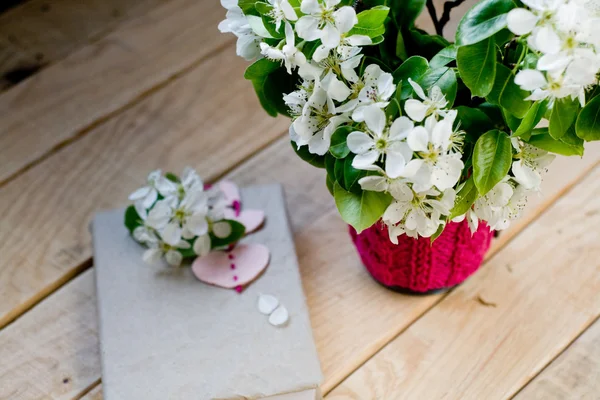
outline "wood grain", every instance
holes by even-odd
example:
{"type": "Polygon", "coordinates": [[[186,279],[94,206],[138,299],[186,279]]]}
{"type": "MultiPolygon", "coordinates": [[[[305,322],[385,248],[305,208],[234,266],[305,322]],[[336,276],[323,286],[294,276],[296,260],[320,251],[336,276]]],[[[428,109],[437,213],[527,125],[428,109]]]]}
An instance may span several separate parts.
{"type": "Polygon", "coordinates": [[[62,59],[79,48],[99,39],[113,30],[124,21],[143,14],[167,0],[131,0],[124,2],[120,0],[30,0],[18,5],[5,12],[0,14],[0,91],[12,86],[38,72],[46,66],[62,59]]]}
{"type": "Polygon", "coordinates": [[[263,112],[249,84],[242,76],[246,63],[235,55],[233,49],[228,48],[218,53],[185,76],[147,98],[117,117],[103,124],[79,140],[59,150],[51,157],[0,189],[0,252],[4,255],[0,269],[0,328],[24,310],[71,278],[91,256],[88,221],[94,210],[114,207],[125,202],[132,189],[144,182],[146,174],[157,166],[180,172],[188,164],[198,168],[207,179],[221,174],[286,132],[289,123],[285,118],[273,119],[263,112]],[[228,81],[227,90],[222,89],[224,80],[228,81]]]}
{"type": "MultiPolygon", "coordinates": [[[[332,201],[324,186],[324,171],[316,169],[304,163],[292,154],[285,137],[237,168],[228,176],[242,185],[278,181],[284,184],[289,215],[292,223],[304,286],[308,301],[315,338],[325,376],[322,388],[326,392],[332,389],[438,301],[441,296],[419,297],[403,296],[384,289],[374,282],[364,270],[346,233],[346,227],[337,214],[332,201]]],[[[83,391],[100,378],[100,367],[96,335],[90,336],[85,330],[78,335],[78,326],[74,325],[78,315],[95,315],[95,301],[84,299],[63,305],[56,292],[0,333],[0,360],[3,355],[3,343],[16,341],[28,335],[22,331],[37,330],[41,316],[48,314],[40,305],[50,303],[47,309],[70,310],[65,316],[58,315],[56,323],[74,333],[70,337],[73,354],[66,354],[45,335],[39,336],[34,341],[49,348],[43,360],[50,360],[56,367],[52,372],[38,367],[36,374],[24,374],[18,379],[13,377],[11,381],[20,382],[19,387],[39,387],[39,382],[47,382],[46,392],[52,392],[62,385],[60,377],[68,375],[72,377],[76,392],[83,391]],[[80,370],[78,356],[90,361],[95,367],[80,370]]],[[[586,171],[600,156],[600,151],[589,152],[588,157],[578,163],[576,159],[558,159],[545,180],[546,199],[562,193],[562,188],[586,171]],[[571,174],[564,174],[566,164],[571,166],[571,174]]],[[[87,273],[64,286],[61,290],[88,285],[83,280],[93,280],[91,273],[87,273]]],[[[36,351],[18,356],[19,363],[38,364],[36,351]]],[[[8,361],[0,371],[0,382],[5,382],[4,375],[13,370],[13,363],[8,361]]],[[[535,215],[546,205],[542,201],[529,210],[529,215],[535,215]]],[[[512,236],[505,232],[497,241],[505,244],[512,236]]],[[[14,351],[19,345],[14,345],[4,351],[14,351]]],[[[23,348],[36,348],[33,344],[27,346],[23,348]]]]}
{"type": "Polygon", "coordinates": [[[45,155],[54,148],[90,130],[94,126],[148,93],[167,84],[169,80],[189,70],[214,51],[233,41],[231,35],[222,34],[215,28],[224,15],[224,11],[218,2],[206,0],[173,0],[125,23],[115,31],[95,43],[85,47],[2,94],[0,100],[0,183],[45,155]]]}
{"type": "Polygon", "coordinates": [[[600,168],[595,168],[585,180],[556,203],[534,223],[530,225],[493,258],[472,278],[459,287],[348,378],[330,394],[329,399],[398,399],[402,398],[447,399],[504,399],[514,394],[561,351],[600,314],[600,297],[596,296],[600,288],[600,249],[597,245],[600,235],[597,227],[600,222],[600,168]]]}
{"type": "Polygon", "coordinates": [[[578,338],[555,360],[549,365],[524,388],[514,399],[519,400],[566,400],[570,399],[589,400],[597,400],[600,396],[600,321],[597,321],[578,338]]]}

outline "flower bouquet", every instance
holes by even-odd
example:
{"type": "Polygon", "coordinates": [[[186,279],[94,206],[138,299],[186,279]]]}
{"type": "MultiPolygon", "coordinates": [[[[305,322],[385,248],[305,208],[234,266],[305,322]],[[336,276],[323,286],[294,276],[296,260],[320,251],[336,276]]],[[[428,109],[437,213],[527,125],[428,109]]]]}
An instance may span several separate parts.
{"type": "Polygon", "coordinates": [[[600,91],[597,84],[600,67],[600,9],[598,0],[482,0],[469,9],[458,25],[454,43],[415,27],[415,20],[426,5],[426,0],[221,0],[228,13],[218,29],[237,35],[237,54],[253,62],[244,74],[252,83],[263,107],[269,115],[285,114],[293,119],[289,131],[294,151],[306,161],[327,171],[326,183],[343,218],[351,227],[352,236],[367,268],[380,283],[421,292],[457,285],[479,267],[493,231],[507,228],[525,206],[527,196],[539,190],[543,172],[557,154],[566,156],[583,155],[585,141],[600,140],[600,91]]]}

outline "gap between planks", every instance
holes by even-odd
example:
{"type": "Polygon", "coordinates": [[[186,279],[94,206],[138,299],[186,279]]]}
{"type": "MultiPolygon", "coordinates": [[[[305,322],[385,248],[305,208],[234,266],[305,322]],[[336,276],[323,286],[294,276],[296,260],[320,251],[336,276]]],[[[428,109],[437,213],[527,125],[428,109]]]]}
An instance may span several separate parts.
{"type": "Polygon", "coordinates": [[[77,131],[71,136],[56,144],[48,150],[40,155],[36,158],[26,163],[17,170],[0,181],[0,188],[22,175],[30,169],[38,165],[55,154],[63,148],[72,144],[113,118],[135,107],[146,98],[163,89],[167,88],[170,84],[184,76],[204,63],[224,51],[231,51],[230,46],[235,41],[231,40],[215,48],[213,52],[202,57],[190,65],[168,77],[163,81],[159,82],[154,86],[140,93],[129,102],[117,109],[110,111],[105,115],[91,122],[77,131]]]}
{"type": "MultiPolygon", "coordinates": [[[[550,207],[564,196],[568,194],[574,187],[588,177],[597,166],[600,166],[600,160],[584,170],[582,174],[577,177],[577,179],[564,186],[556,195],[549,198],[541,204],[533,215],[529,214],[516,222],[511,230],[507,232],[501,232],[500,236],[493,241],[490,249],[486,255],[482,267],[485,268],[487,263],[491,260],[505,247],[514,239],[519,236],[524,229],[545,214],[550,207]]],[[[325,397],[343,383],[345,379],[358,370],[384,349],[389,344],[395,340],[434,308],[453,292],[457,288],[455,287],[440,295],[433,304],[428,307],[419,315],[405,326],[394,336],[381,345],[371,356],[363,361],[353,369],[342,379],[337,384],[323,391],[323,396],[325,397]]],[[[594,323],[592,321],[580,334],[580,335],[594,323]]],[[[559,354],[543,368],[548,366],[559,354]]],[[[530,382],[534,377],[527,381],[530,382]]],[[[571,341],[567,347],[572,343],[571,341]]]]}

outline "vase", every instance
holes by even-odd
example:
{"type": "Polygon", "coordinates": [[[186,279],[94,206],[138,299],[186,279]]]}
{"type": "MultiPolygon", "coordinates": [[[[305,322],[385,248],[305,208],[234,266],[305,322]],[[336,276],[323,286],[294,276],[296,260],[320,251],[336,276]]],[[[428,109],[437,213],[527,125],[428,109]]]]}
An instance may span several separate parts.
{"type": "Polygon", "coordinates": [[[465,221],[448,223],[443,232],[432,244],[430,238],[412,238],[405,235],[399,236],[397,245],[390,241],[387,228],[380,222],[358,234],[350,226],[350,234],[364,265],[373,278],[385,287],[400,292],[416,294],[428,294],[443,291],[462,283],[479,268],[490,245],[493,233],[485,223],[480,224],[477,231],[472,234],[466,220],[465,221]]]}

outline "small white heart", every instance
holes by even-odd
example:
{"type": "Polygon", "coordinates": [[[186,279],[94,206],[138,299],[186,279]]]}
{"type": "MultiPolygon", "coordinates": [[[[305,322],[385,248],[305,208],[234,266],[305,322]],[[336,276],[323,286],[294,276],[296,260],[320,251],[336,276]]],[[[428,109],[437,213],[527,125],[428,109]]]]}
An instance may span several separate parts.
{"type": "Polygon", "coordinates": [[[288,321],[289,317],[289,315],[287,309],[282,305],[281,305],[270,315],[269,319],[269,323],[270,323],[275,326],[279,326],[283,325],[288,321]]]}
{"type": "Polygon", "coordinates": [[[261,313],[266,315],[270,315],[277,307],[279,303],[278,299],[271,295],[261,294],[258,299],[258,308],[261,313]]]}

